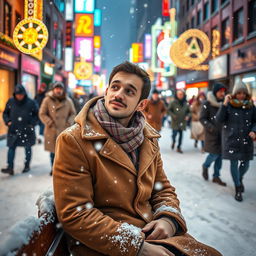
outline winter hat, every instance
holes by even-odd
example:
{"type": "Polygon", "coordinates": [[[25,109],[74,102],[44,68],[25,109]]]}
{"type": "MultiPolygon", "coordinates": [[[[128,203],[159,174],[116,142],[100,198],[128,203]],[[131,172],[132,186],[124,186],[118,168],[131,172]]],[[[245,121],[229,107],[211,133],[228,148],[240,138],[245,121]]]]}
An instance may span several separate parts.
{"type": "Polygon", "coordinates": [[[156,89],[155,88],[152,92],[152,94],[159,94],[159,91],[156,89]]]}
{"type": "Polygon", "coordinates": [[[232,93],[232,95],[236,95],[239,92],[243,92],[247,95],[251,95],[250,94],[249,90],[245,83],[243,83],[240,79],[238,80],[237,80],[234,86],[232,93]]]}
{"type": "Polygon", "coordinates": [[[213,91],[212,89],[214,95],[216,96],[216,94],[219,90],[223,90],[226,91],[227,89],[224,84],[220,83],[215,83],[213,87],[213,91]]]}
{"type": "Polygon", "coordinates": [[[26,91],[24,87],[20,84],[17,84],[14,89],[14,91],[13,95],[15,96],[17,94],[21,94],[26,95],[26,91]]]}
{"type": "Polygon", "coordinates": [[[52,85],[52,89],[59,87],[59,88],[63,88],[64,90],[64,84],[63,83],[59,81],[55,81],[52,85]]]}

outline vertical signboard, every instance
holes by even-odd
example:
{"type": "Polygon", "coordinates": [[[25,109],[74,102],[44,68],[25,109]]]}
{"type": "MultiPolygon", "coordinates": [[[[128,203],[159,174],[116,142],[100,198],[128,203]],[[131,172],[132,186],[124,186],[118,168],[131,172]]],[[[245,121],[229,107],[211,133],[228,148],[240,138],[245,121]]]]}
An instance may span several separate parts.
{"type": "Polygon", "coordinates": [[[77,36],[92,37],[94,34],[94,21],[93,14],[76,14],[76,16],[75,20],[76,24],[75,35],[77,36]]]}
{"type": "Polygon", "coordinates": [[[133,62],[136,63],[143,62],[143,44],[141,43],[134,43],[132,44],[133,56],[133,62]]]}
{"type": "Polygon", "coordinates": [[[95,0],[75,0],[75,12],[78,13],[93,13],[95,8],[95,0]]]}

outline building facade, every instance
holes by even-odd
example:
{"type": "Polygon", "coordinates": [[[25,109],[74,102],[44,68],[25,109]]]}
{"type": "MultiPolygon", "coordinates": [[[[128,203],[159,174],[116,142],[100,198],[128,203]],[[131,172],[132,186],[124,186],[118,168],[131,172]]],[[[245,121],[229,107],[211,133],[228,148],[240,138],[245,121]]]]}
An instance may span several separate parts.
{"type": "Polygon", "coordinates": [[[256,99],[256,11],[256,0],[247,0],[243,1],[237,0],[181,0],[180,5],[178,19],[178,30],[179,34],[190,28],[197,28],[205,32],[208,36],[211,42],[211,53],[207,61],[209,64],[209,71],[199,71],[178,70],[177,82],[184,81],[189,85],[201,82],[208,82],[208,87],[211,88],[212,84],[217,81],[222,82],[231,90],[236,79],[241,78],[250,88],[255,102],[256,99]]]}

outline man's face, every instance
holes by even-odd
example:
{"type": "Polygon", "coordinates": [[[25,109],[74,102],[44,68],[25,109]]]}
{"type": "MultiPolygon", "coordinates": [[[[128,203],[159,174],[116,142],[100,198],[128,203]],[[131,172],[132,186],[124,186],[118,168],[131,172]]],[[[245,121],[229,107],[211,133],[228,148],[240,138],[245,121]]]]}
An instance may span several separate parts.
{"type": "Polygon", "coordinates": [[[24,99],[25,95],[23,94],[15,94],[15,98],[20,101],[22,101],[24,99]]]}
{"type": "Polygon", "coordinates": [[[242,92],[238,92],[235,96],[236,99],[240,101],[242,101],[246,99],[246,93],[242,92]]]}
{"type": "Polygon", "coordinates": [[[224,99],[225,95],[225,90],[221,90],[217,91],[216,95],[217,99],[222,100],[224,99]]]}
{"type": "Polygon", "coordinates": [[[177,91],[177,97],[180,101],[181,100],[184,98],[184,92],[182,91],[177,91]]]}
{"type": "Polygon", "coordinates": [[[156,101],[160,98],[159,97],[158,93],[153,93],[152,95],[152,99],[155,101],[156,101]]]}
{"type": "Polygon", "coordinates": [[[142,91],[143,83],[142,79],[137,75],[124,72],[119,72],[114,75],[109,86],[106,91],[105,100],[105,106],[109,114],[113,117],[117,119],[130,119],[135,111],[138,105],[141,95],[142,91]]]}
{"type": "Polygon", "coordinates": [[[53,93],[57,96],[62,96],[64,92],[63,88],[61,87],[56,87],[53,89],[53,93]]]}

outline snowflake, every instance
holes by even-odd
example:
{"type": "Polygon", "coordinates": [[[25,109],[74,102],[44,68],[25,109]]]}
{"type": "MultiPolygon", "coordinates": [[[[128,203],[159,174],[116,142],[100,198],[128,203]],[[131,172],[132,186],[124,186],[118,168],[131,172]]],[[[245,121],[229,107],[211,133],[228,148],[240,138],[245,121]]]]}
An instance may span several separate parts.
{"type": "Polygon", "coordinates": [[[164,185],[160,182],[156,182],[154,185],[154,189],[159,191],[162,190],[163,186],[164,185]]]}

